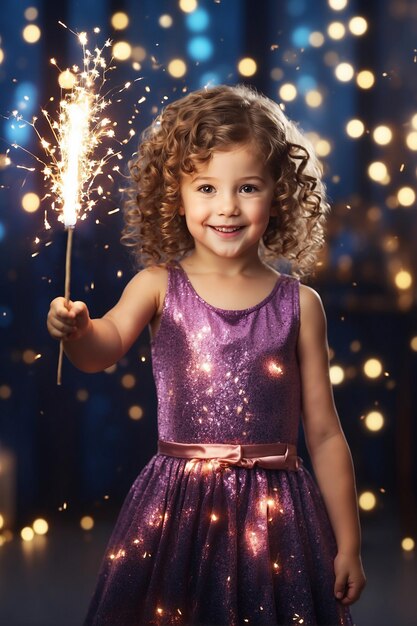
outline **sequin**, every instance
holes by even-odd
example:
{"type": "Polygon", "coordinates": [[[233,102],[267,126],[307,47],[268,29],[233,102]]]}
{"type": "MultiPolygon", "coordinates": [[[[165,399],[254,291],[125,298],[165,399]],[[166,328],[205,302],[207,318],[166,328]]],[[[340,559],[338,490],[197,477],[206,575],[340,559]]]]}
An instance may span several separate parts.
{"type": "MultiPolygon", "coordinates": [[[[336,552],[334,537],[319,490],[304,465],[297,472],[259,468],[226,467],[217,472],[209,460],[192,460],[155,454],[139,475],[126,498],[108,546],[85,626],[239,626],[247,623],[256,626],[293,625],[352,625],[350,611],[335,600],[333,562],[336,552]]],[[[197,294],[180,265],[169,269],[168,287],[159,331],[152,342],[153,369],[158,395],[158,433],[161,440],[183,443],[219,443],[242,444],[276,442],[297,443],[300,414],[300,380],[296,349],[299,326],[299,280],[282,274],[269,296],[257,305],[239,312],[212,307],[197,294]]]]}

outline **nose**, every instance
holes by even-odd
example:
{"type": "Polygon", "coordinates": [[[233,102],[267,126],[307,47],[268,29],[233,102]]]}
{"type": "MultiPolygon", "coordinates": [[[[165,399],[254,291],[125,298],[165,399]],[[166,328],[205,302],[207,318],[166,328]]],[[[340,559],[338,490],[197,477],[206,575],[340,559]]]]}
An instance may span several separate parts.
{"type": "Polygon", "coordinates": [[[219,203],[218,214],[227,216],[232,215],[237,215],[240,211],[238,199],[236,198],[235,194],[231,193],[226,193],[228,194],[223,194],[221,198],[219,203]]]}

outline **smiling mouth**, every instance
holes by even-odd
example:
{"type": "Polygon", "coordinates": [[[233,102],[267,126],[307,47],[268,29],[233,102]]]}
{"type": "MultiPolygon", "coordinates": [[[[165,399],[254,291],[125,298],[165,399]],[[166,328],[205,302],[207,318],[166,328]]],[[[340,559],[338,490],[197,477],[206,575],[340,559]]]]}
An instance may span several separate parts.
{"type": "Polygon", "coordinates": [[[228,233],[236,232],[244,228],[242,227],[244,226],[232,226],[228,227],[224,226],[214,226],[210,225],[210,228],[217,231],[217,232],[228,233]]]}

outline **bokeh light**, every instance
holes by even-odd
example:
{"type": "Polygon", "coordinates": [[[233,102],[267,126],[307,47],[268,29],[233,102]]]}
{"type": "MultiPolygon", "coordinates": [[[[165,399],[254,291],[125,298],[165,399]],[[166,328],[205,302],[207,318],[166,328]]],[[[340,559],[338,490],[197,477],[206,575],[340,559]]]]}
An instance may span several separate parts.
{"type": "Polygon", "coordinates": [[[330,380],[332,384],[332,385],[336,385],[340,384],[344,381],[345,377],[345,373],[343,368],[341,366],[337,365],[332,365],[329,370],[330,376],[330,380]]]}
{"type": "Polygon", "coordinates": [[[353,78],[354,74],[354,69],[351,64],[346,62],[342,62],[336,66],[335,71],[335,75],[338,80],[342,82],[348,82],[353,78]]]}
{"type": "Polygon", "coordinates": [[[115,59],[121,61],[129,59],[131,55],[132,51],[131,45],[126,41],[118,41],[113,46],[112,53],[115,59]]]}
{"type": "Polygon", "coordinates": [[[86,515],[88,516],[83,516],[80,521],[80,525],[82,529],[87,531],[91,530],[94,526],[94,521],[93,517],[86,515]]]}
{"type": "Polygon", "coordinates": [[[35,534],[32,528],[30,527],[25,527],[21,530],[20,535],[23,541],[28,542],[32,541],[34,538],[35,534]]]}
{"type": "Polygon", "coordinates": [[[180,78],[184,76],[186,74],[187,68],[186,64],[185,63],[182,59],[174,59],[169,63],[167,68],[170,75],[176,78],[180,78]]]}
{"type": "Polygon", "coordinates": [[[159,25],[163,28],[170,28],[173,24],[173,19],[171,15],[167,14],[164,14],[160,16],[159,21],[159,25]]]}
{"type": "Polygon", "coordinates": [[[340,22],[333,22],[328,26],[327,30],[328,34],[331,39],[338,40],[342,39],[345,36],[346,30],[345,26],[340,22]]]}
{"type": "Polygon", "coordinates": [[[398,288],[402,290],[406,290],[410,288],[412,285],[413,281],[412,276],[410,272],[405,270],[400,270],[395,276],[395,284],[398,288]]]}
{"type": "Polygon", "coordinates": [[[122,386],[126,389],[131,389],[135,386],[136,382],[136,379],[134,375],[130,374],[126,374],[122,377],[121,382],[122,386]]]}
{"type": "Polygon", "coordinates": [[[365,127],[362,121],[358,119],[352,119],[347,123],[346,127],[346,131],[349,136],[353,138],[357,138],[361,137],[364,133],[365,129],[365,127]]]}
{"type": "Polygon", "coordinates": [[[41,36],[41,31],[39,27],[34,24],[30,24],[24,27],[22,34],[23,38],[27,43],[32,44],[37,43],[39,40],[41,36]]]}
{"type": "Polygon", "coordinates": [[[182,11],[186,13],[190,13],[196,10],[198,6],[197,0],[180,0],[179,3],[179,7],[182,11]]]}
{"type": "Polygon", "coordinates": [[[32,192],[28,192],[23,196],[22,201],[22,208],[28,213],[32,213],[38,210],[40,206],[40,198],[36,193],[32,192]]]}
{"type": "Polygon", "coordinates": [[[348,0],[328,0],[329,7],[333,10],[336,11],[340,11],[346,8],[347,4],[348,4],[348,0]]]}
{"type": "Polygon", "coordinates": [[[59,74],[58,79],[59,86],[63,89],[67,90],[71,90],[75,86],[76,80],[76,75],[69,70],[67,69],[59,74]]]}
{"type": "Polygon", "coordinates": [[[321,93],[317,90],[311,90],[306,93],[305,97],[306,103],[309,107],[314,108],[320,107],[321,106],[323,102],[323,98],[321,93]]]}
{"type": "Polygon", "coordinates": [[[382,364],[380,360],[375,358],[370,358],[365,362],[363,366],[363,370],[365,374],[368,378],[374,379],[379,377],[382,373],[382,364]]]}
{"type": "Polygon", "coordinates": [[[24,14],[25,19],[29,21],[32,21],[38,18],[38,13],[39,15],[38,9],[34,7],[27,7],[29,8],[25,9],[24,14]]]}
{"type": "Polygon", "coordinates": [[[375,81],[375,77],[372,71],[368,70],[362,70],[357,74],[356,81],[359,87],[363,89],[369,89],[374,85],[375,81]]]}
{"type": "Polygon", "coordinates": [[[325,39],[323,34],[321,32],[317,31],[313,31],[310,35],[309,37],[309,41],[310,45],[317,48],[321,47],[324,43],[325,39]]]}
{"type": "Polygon", "coordinates": [[[138,405],[134,405],[129,408],[128,414],[131,420],[140,420],[143,416],[143,408],[138,405]]]}
{"type": "Polygon", "coordinates": [[[397,195],[398,200],[399,204],[405,207],[411,206],[415,203],[416,197],[415,191],[411,187],[405,186],[398,190],[397,195]]]}
{"type": "Polygon", "coordinates": [[[406,144],[408,148],[414,151],[417,151],[417,132],[413,130],[413,132],[408,133],[406,137],[406,144]]]}
{"type": "Polygon", "coordinates": [[[349,29],[353,35],[358,36],[362,36],[367,31],[368,25],[366,19],[360,16],[356,16],[351,18],[349,22],[349,29]]]}
{"type": "Polygon", "coordinates": [[[387,167],[385,163],[379,161],[375,161],[369,165],[368,170],[368,174],[371,179],[377,182],[382,183],[386,183],[388,178],[388,172],[387,167]]]}
{"type": "Polygon", "coordinates": [[[386,145],[390,143],[392,139],[392,132],[389,126],[381,125],[375,128],[372,135],[375,142],[380,145],[386,145]]]}
{"type": "Polygon", "coordinates": [[[111,20],[111,24],[114,29],[118,30],[122,30],[127,28],[129,24],[129,18],[127,14],[123,12],[117,12],[112,15],[111,20]]]}
{"type": "Polygon", "coordinates": [[[246,57],[241,59],[238,63],[238,70],[241,75],[247,77],[253,76],[257,70],[257,65],[254,59],[246,57]]]}
{"type": "Polygon", "coordinates": [[[411,537],[404,537],[401,542],[401,546],[404,551],[409,552],[414,550],[415,548],[415,542],[413,538],[411,537]]]}
{"type": "Polygon", "coordinates": [[[383,428],[384,424],[384,418],[381,412],[375,410],[370,412],[366,415],[364,419],[364,423],[367,429],[372,432],[378,432],[383,428]]]}
{"type": "Polygon", "coordinates": [[[278,93],[280,98],[285,101],[289,102],[294,100],[297,96],[297,90],[294,84],[290,83],[284,83],[279,89],[278,93]]]}
{"type": "Polygon", "coordinates": [[[33,522],[32,527],[36,535],[46,535],[49,529],[49,526],[46,520],[42,518],[38,518],[33,522]]]}
{"type": "Polygon", "coordinates": [[[374,509],[376,505],[377,501],[376,497],[374,493],[370,491],[366,491],[362,493],[361,493],[358,500],[359,506],[363,511],[370,511],[374,509]]]}

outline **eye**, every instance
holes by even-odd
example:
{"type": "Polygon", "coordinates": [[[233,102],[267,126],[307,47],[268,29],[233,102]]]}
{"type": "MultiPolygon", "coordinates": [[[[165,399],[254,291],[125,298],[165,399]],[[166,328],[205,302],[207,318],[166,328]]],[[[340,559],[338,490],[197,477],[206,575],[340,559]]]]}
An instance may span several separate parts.
{"type": "Polygon", "coordinates": [[[254,185],[250,184],[244,184],[239,190],[245,194],[250,194],[260,190],[254,185]]]}
{"type": "Polygon", "coordinates": [[[205,194],[210,194],[214,192],[214,187],[211,185],[206,184],[208,185],[203,185],[198,188],[198,191],[200,191],[205,194]]]}

